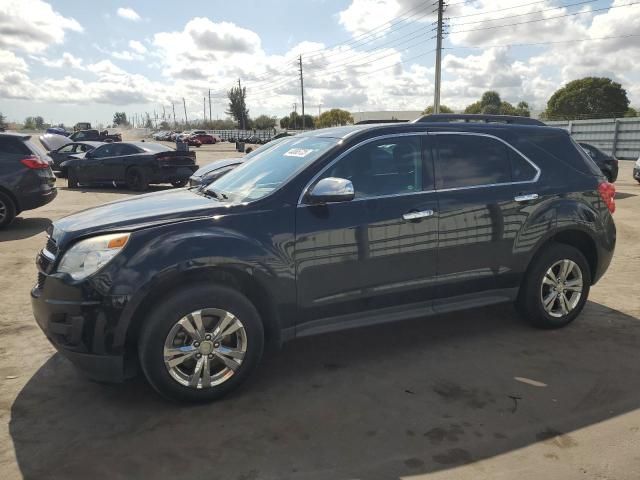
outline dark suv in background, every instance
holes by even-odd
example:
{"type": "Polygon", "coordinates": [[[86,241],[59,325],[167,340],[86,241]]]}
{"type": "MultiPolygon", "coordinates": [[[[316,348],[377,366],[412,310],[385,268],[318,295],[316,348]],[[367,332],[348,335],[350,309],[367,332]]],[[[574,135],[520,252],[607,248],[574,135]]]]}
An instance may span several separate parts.
{"type": "Polygon", "coordinates": [[[613,183],[617,180],[619,168],[618,159],[605,153],[598,148],[588,143],[583,142],[579,142],[579,144],[584,150],[593,160],[606,177],[608,181],[613,183]]]}
{"type": "Polygon", "coordinates": [[[4,227],[12,222],[16,215],[23,211],[37,208],[50,202],[56,197],[55,177],[49,165],[49,159],[47,155],[41,148],[31,141],[30,136],[16,133],[0,133],[0,228],[4,227]]]}
{"type": "Polygon", "coordinates": [[[154,193],[86,210],[57,221],[48,230],[49,240],[37,258],[38,280],[31,294],[35,319],[56,348],[90,376],[102,380],[120,380],[134,373],[138,364],[153,387],[168,398],[191,401],[208,401],[224,395],[245,380],[260,361],[264,346],[307,335],[513,301],[526,320],[541,328],[561,328],[575,319],[584,307],[591,286],[605,273],[613,255],[616,235],[613,219],[615,189],[565,130],[531,124],[491,123],[450,122],[443,116],[412,123],[352,126],[312,131],[285,139],[204,187],[154,193]]]}

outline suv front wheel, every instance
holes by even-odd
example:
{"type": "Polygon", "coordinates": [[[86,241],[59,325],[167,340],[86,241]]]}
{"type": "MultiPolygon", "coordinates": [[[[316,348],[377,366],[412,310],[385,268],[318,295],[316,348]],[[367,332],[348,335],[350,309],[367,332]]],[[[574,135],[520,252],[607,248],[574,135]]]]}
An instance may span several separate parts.
{"type": "Polygon", "coordinates": [[[551,329],[565,326],[574,320],[581,312],[587,300],[591,283],[591,275],[590,268],[584,256],[578,249],[566,244],[552,244],[533,261],[528,271],[520,292],[517,304],[518,309],[525,318],[533,325],[539,328],[551,329]]]}
{"type": "Polygon", "coordinates": [[[204,285],[184,289],[157,305],[145,320],[138,344],[140,362],[145,375],[152,386],[166,398],[179,401],[204,402],[218,399],[240,385],[256,367],[262,355],[264,342],[263,326],[257,311],[248,299],[236,291],[225,287],[204,285]]]}

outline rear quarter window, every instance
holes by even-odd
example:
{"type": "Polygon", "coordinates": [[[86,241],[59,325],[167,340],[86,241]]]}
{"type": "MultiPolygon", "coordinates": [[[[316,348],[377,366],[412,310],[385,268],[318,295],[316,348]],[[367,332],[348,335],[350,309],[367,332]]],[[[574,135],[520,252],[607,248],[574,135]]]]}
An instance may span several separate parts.
{"type": "Polygon", "coordinates": [[[553,163],[568,165],[572,168],[588,175],[599,176],[603,175],[595,163],[589,156],[567,133],[563,132],[546,131],[532,134],[526,137],[526,142],[536,147],[536,149],[544,152],[547,157],[552,157],[556,162],[553,163]]]}
{"type": "Polygon", "coordinates": [[[31,151],[23,141],[16,137],[2,136],[0,139],[0,154],[23,155],[28,155],[32,153],[31,151]]]}

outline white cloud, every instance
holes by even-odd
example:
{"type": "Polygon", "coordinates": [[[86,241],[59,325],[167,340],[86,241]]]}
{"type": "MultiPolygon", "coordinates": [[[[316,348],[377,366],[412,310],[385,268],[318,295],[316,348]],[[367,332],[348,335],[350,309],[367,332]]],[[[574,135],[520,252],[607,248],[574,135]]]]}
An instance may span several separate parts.
{"type": "Polygon", "coordinates": [[[60,44],[64,41],[66,31],[82,32],[83,28],[75,19],[65,17],[53,9],[50,4],[41,0],[3,0],[0,4],[0,48],[17,49],[32,53],[37,53],[45,50],[52,44],[60,44]]]}
{"type": "Polygon", "coordinates": [[[117,9],[117,15],[121,17],[122,18],[132,21],[140,21],[141,19],[140,15],[133,9],[129,7],[121,7],[117,9]]]}
{"type": "Polygon", "coordinates": [[[128,44],[131,49],[141,55],[146,53],[147,52],[147,48],[140,42],[135,40],[130,40],[128,44]]]}
{"type": "Polygon", "coordinates": [[[45,57],[39,56],[32,56],[32,58],[44,65],[51,68],[73,68],[83,70],[83,60],[74,56],[68,52],[64,52],[61,58],[53,60],[45,57]]]}

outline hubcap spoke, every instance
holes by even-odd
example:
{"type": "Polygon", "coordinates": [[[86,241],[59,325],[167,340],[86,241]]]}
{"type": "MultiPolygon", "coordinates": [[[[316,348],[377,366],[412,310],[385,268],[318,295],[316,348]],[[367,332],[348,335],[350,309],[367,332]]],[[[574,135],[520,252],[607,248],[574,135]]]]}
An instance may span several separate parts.
{"type": "Polygon", "coordinates": [[[206,357],[200,357],[197,362],[193,373],[191,377],[189,382],[189,386],[193,387],[197,387],[200,380],[205,360],[206,357]]]}
{"type": "Polygon", "coordinates": [[[572,266],[572,262],[566,259],[562,261],[559,274],[558,276],[560,282],[565,282],[568,276],[572,266]]]}
{"type": "Polygon", "coordinates": [[[171,367],[174,367],[181,364],[185,361],[191,358],[196,354],[197,350],[189,345],[188,347],[172,348],[165,348],[164,355],[166,364],[171,367]]]}
{"type": "Polygon", "coordinates": [[[207,388],[211,386],[211,377],[209,360],[207,356],[203,356],[202,358],[203,362],[202,373],[202,388],[207,388]]]}
{"type": "Polygon", "coordinates": [[[557,286],[558,282],[554,274],[551,270],[549,270],[543,279],[543,283],[547,285],[549,285],[553,287],[557,286]]]}
{"type": "Polygon", "coordinates": [[[216,349],[216,352],[221,355],[235,359],[237,359],[242,360],[246,353],[238,349],[230,348],[224,346],[220,346],[220,347],[216,349]]]}
{"type": "Polygon", "coordinates": [[[544,307],[547,311],[551,310],[554,304],[558,294],[554,291],[546,296],[543,301],[544,307]]]}
{"type": "Polygon", "coordinates": [[[581,292],[583,288],[583,284],[582,280],[578,279],[576,280],[572,280],[565,283],[565,290],[573,291],[577,292],[581,292]]]}
{"type": "Polygon", "coordinates": [[[570,306],[566,296],[563,292],[562,294],[559,295],[559,303],[560,309],[563,315],[564,315],[568,314],[570,310],[570,306]]]}
{"type": "Polygon", "coordinates": [[[235,332],[243,326],[240,323],[234,315],[226,311],[226,315],[222,318],[220,320],[213,333],[214,339],[218,340],[227,336],[235,332]]]}
{"type": "Polygon", "coordinates": [[[216,357],[222,361],[225,365],[233,371],[235,372],[238,368],[240,365],[233,359],[224,355],[217,351],[213,352],[215,353],[216,357]]]}

